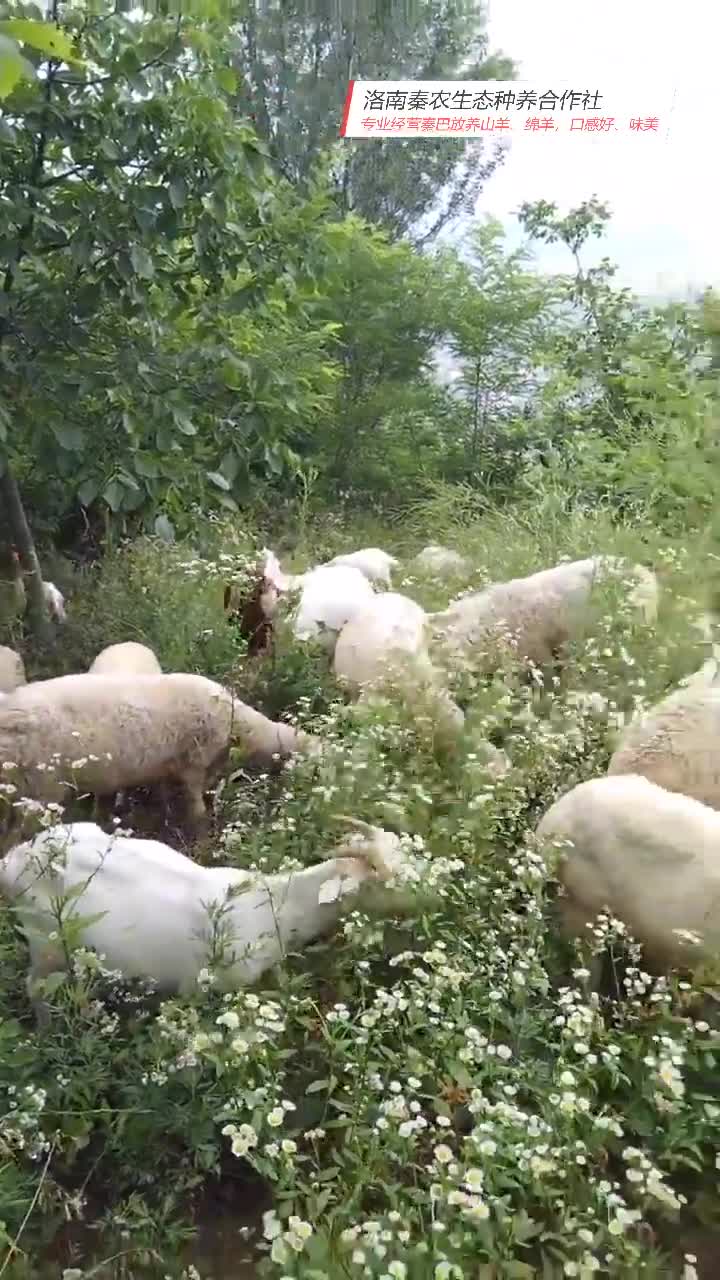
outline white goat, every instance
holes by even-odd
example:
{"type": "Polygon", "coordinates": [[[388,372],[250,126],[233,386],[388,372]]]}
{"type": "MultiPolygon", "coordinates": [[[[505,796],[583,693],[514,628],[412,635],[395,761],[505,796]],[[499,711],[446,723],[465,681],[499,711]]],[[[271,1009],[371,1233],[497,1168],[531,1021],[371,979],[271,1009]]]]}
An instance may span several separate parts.
{"type": "Polygon", "coordinates": [[[647,961],[657,966],[691,966],[720,952],[720,813],[687,796],[670,792],[639,775],[594,778],[575,787],[552,805],[536,829],[542,846],[552,841],[567,842],[556,873],[566,893],[559,901],[564,930],[571,936],[587,937],[594,917],[606,908],[623,921],[634,937],[643,944],[647,961]],[[688,932],[702,939],[696,946],[689,945],[688,932]]]}
{"type": "Polygon", "coordinates": [[[348,566],[356,568],[373,584],[379,584],[389,589],[391,585],[391,571],[399,565],[399,560],[379,548],[364,548],[351,553],[340,554],[327,562],[327,566],[320,567],[348,566]]]}
{"type": "Polygon", "coordinates": [[[334,566],[329,565],[319,567],[302,576],[300,600],[292,620],[293,633],[296,639],[305,640],[321,636],[328,650],[332,651],[338,634],[347,623],[374,598],[373,588],[365,575],[357,568],[340,565],[334,566]]]}
{"type": "Polygon", "coordinates": [[[67,901],[63,920],[84,916],[87,922],[77,944],[95,948],[110,969],[118,969],[128,978],[152,979],[163,992],[192,993],[202,969],[212,965],[220,947],[223,951],[217,977],[219,990],[232,990],[253,982],[286,954],[331,929],[342,909],[342,899],[371,877],[385,881],[402,872],[406,861],[398,836],[355,819],[340,819],[357,830],[346,837],[328,860],[299,871],[264,876],[230,867],[203,867],[158,841],[109,835],[90,822],[55,827],[14,848],[0,863],[0,892],[11,901],[28,938],[30,950],[30,994],[36,980],[66,966],[63,942],[58,936],[58,904],[81,885],[83,890],[67,901]]]}
{"type": "Polygon", "coordinates": [[[273,622],[280,599],[299,593],[299,600],[292,613],[291,622],[293,634],[297,640],[307,640],[321,636],[325,646],[331,653],[340,628],[375,594],[370,581],[359,568],[345,564],[330,564],[318,566],[300,574],[288,574],[283,571],[274,552],[264,548],[262,564],[254,590],[243,597],[231,584],[225,588],[225,609],[237,622],[241,635],[247,640],[249,656],[267,652],[272,648],[273,622]]]}

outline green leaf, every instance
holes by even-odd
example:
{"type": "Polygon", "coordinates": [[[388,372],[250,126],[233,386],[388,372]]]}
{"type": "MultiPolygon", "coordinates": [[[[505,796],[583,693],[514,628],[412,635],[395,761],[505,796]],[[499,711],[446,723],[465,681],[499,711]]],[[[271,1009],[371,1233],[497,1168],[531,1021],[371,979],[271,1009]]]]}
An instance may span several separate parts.
{"type": "Polygon", "coordinates": [[[55,971],[42,980],[42,987],[43,993],[46,997],[50,997],[56,993],[60,987],[66,983],[68,976],[67,971],[55,971]]]}
{"type": "Polygon", "coordinates": [[[51,23],[17,18],[0,22],[0,30],[14,39],[56,59],[82,66],[82,60],[75,55],[71,37],[51,23]]]}
{"type": "Polygon", "coordinates": [[[193,423],[189,416],[184,410],[173,408],[172,413],[175,424],[180,432],[187,436],[193,436],[197,434],[197,428],[193,423]]]}
{"type": "Polygon", "coordinates": [[[84,433],[80,428],[71,425],[63,424],[61,425],[52,425],[52,431],[59,444],[65,449],[75,452],[80,451],[84,443],[84,433]]]}
{"type": "Polygon", "coordinates": [[[72,239],[70,245],[70,251],[71,257],[74,263],[79,266],[85,266],[91,261],[93,242],[76,234],[72,239]]]}
{"type": "Polygon", "coordinates": [[[120,151],[116,143],[111,138],[102,138],[99,143],[99,149],[105,157],[111,160],[117,160],[120,155],[120,151]]]}
{"type": "Polygon", "coordinates": [[[237,87],[237,76],[234,70],[228,67],[221,67],[216,72],[216,80],[219,85],[226,93],[231,94],[235,92],[237,87]]]}
{"type": "Polygon", "coordinates": [[[220,466],[220,471],[231,484],[236,479],[240,468],[240,459],[235,451],[229,450],[224,456],[220,466]]]}
{"type": "Polygon", "coordinates": [[[108,484],[103,492],[103,497],[107,504],[113,512],[118,511],[121,507],[124,495],[124,490],[123,486],[119,484],[117,480],[113,479],[108,484]]]}
{"type": "Polygon", "coordinates": [[[0,100],[6,98],[13,90],[21,78],[33,79],[35,75],[34,69],[30,65],[21,55],[16,44],[0,34],[0,100]]]}
{"type": "Polygon", "coordinates": [[[175,540],[175,531],[173,525],[166,515],[162,514],[155,519],[154,526],[156,535],[164,541],[172,544],[175,540]]]}
{"type": "Polygon", "coordinates": [[[183,207],[187,199],[187,185],[183,176],[176,176],[170,180],[169,187],[169,196],[173,208],[177,210],[183,207]]]}
{"type": "Polygon", "coordinates": [[[276,450],[265,446],[264,453],[264,458],[270,472],[277,477],[282,471],[282,463],[276,450]]]}
{"type": "Polygon", "coordinates": [[[305,1093],[309,1095],[324,1090],[338,1082],[334,1077],[323,1079],[314,1081],[306,1088],[305,1093]]]}
{"type": "Polygon", "coordinates": [[[135,454],[133,458],[133,465],[137,474],[145,478],[155,478],[158,474],[158,463],[154,458],[145,456],[140,454],[135,454]]]}
{"type": "Polygon", "coordinates": [[[227,479],[220,472],[207,471],[206,474],[207,478],[217,487],[224,491],[228,491],[231,486],[227,479]]]}
{"type": "Polygon", "coordinates": [[[130,259],[135,274],[144,279],[152,279],[154,275],[154,265],[150,254],[145,248],[139,245],[131,245],[129,252],[130,259]]]}
{"type": "Polygon", "coordinates": [[[88,506],[98,495],[100,487],[97,481],[93,479],[87,479],[79,487],[77,493],[78,498],[83,506],[88,506]]]}
{"type": "Polygon", "coordinates": [[[227,493],[220,493],[217,500],[220,506],[236,515],[239,510],[237,502],[227,493]]]}
{"type": "Polygon", "coordinates": [[[253,284],[246,285],[229,296],[225,304],[226,309],[230,312],[234,314],[244,310],[254,300],[256,293],[256,286],[253,284]]]}

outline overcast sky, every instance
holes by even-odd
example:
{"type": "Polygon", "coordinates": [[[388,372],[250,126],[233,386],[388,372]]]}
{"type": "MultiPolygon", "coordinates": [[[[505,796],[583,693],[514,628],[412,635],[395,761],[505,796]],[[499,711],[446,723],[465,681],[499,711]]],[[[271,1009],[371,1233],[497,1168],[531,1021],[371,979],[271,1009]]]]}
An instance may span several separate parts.
{"type": "MultiPolygon", "coordinates": [[[[720,149],[714,103],[720,45],[720,7],[715,0],[603,0],[599,3],[574,0],[489,0],[490,52],[501,49],[519,63],[518,79],[531,81],[540,92],[563,80],[578,88],[622,90],[623,97],[637,89],[638,114],[660,115],[660,134],[542,136],[527,134],[514,141],[503,165],[480,195],[477,212],[497,215],[513,230],[512,241],[519,237],[512,212],[523,201],[543,198],[556,202],[563,212],[595,193],[611,207],[613,218],[607,236],[585,255],[588,264],[606,254],[619,265],[617,281],[645,296],[679,294],[720,282],[720,227],[717,192],[720,169],[720,149]],[[661,94],[673,103],[671,113],[654,104],[661,94]]],[[[536,264],[548,270],[567,270],[572,266],[564,250],[538,247],[536,264]]]]}

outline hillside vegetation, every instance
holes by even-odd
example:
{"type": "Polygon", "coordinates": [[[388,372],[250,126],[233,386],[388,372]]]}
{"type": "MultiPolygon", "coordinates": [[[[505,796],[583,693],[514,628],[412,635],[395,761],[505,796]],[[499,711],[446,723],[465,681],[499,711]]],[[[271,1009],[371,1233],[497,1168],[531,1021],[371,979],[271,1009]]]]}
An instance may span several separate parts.
{"type": "MultiPolygon", "coordinates": [[[[193,998],[163,1000],[138,990],[82,949],[54,985],[51,1028],[37,1032],[25,988],[27,949],[5,907],[0,917],[0,1275],[8,1280],[274,1277],[278,1280],[514,1280],[596,1276],[712,1278],[720,1267],[717,973],[650,975],[621,921],[600,916],[593,945],[610,953],[601,998],[590,993],[587,955],[559,937],[555,879],[533,846],[534,826],[558,794],[605,771],[621,720],[658,699],[709,656],[695,620],[719,601],[718,453],[720,334],[717,297],[651,308],[615,284],[613,264],[584,265],[611,214],[596,197],[564,214],[545,201],[522,207],[526,247],[510,252],[499,224],[480,218],[459,251],[413,233],[445,188],[462,212],[464,182],[475,197],[499,159],[461,143],[411,145],[337,146],[325,120],[355,46],[378,75],[400,49],[407,76],[454,75],[472,36],[479,76],[511,75],[468,7],[423,5],[384,41],[380,6],[367,20],[346,4],[309,16],[302,5],[225,8],[206,0],[188,17],[140,16],[125,6],[13,5],[0,36],[0,550],[17,544],[28,583],[37,565],[66,595],[68,622],[54,630],[32,586],[25,617],[0,612],[0,641],[21,651],[30,680],[85,670],[104,645],[132,639],[152,646],[165,671],[202,672],[273,717],[301,722],[331,745],[320,761],[296,758],[279,774],[251,772],[238,757],[213,793],[211,833],[193,844],[150,803],[137,802],[122,821],[204,862],[265,870],[310,865],[338,843],[337,815],[350,814],[399,833],[431,863],[428,882],[405,893],[392,917],[362,896],[330,937],[287,960],[255,989],[221,998],[209,969],[193,998]],[[650,633],[609,597],[591,636],[575,646],[561,680],[541,689],[512,668],[487,678],[456,675],[453,691],[467,718],[455,750],[436,744],[395,701],[361,711],[340,692],[319,647],[297,644],[279,623],[275,656],[252,662],[223,611],[223,587],[270,545],[291,570],[370,544],[401,558],[393,586],[434,610],[464,591],[600,552],[654,567],[662,588],[659,622],[650,633]],[[435,580],[412,571],[411,557],[428,542],[448,545],[469,558],[471,573],[435,580]],[[568,247],[568,274],[550,277],[535,270],[531,249],[541,240],[568,247]],[[481,750],[486,739],[508,751],[513,768],[492,777],[481,750]],[[451,356],[456,376],[445,386],[432,373],[438,347],[451,356]],[[598,692],[611,703],[606,715],[579,705],[573,694],[598,692]]],[[[28,833],[57,817],[0,779],[0,821],[20,805],[28,833]]]]}

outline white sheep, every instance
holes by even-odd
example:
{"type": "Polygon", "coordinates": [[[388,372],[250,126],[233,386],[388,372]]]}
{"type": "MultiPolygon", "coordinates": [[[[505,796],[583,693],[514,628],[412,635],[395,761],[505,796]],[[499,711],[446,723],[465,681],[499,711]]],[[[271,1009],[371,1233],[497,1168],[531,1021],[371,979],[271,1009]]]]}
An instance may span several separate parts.
{"type": "Polygon", "coordinates": [[[440,577],[451,575],[469,574],[472,566],[469,561],[458,552],[437,544],[430,544],[424,548],[415,556],[413,564],[420,572],[440,577]]]}
{"type": "Polygon", "coordinates": [[[121,971],[126,977],[153,980],[162,992],[188,994],[195,990],[201,971],[213,964],[219,989],[227,992],[253,982],[291,951],[330,930],[344,906],[342,899],[370,878],[385,881],[402,873],[406,860],[398,836],[354,819],[341,820],[357,829],[343,840],[330,858],[308,868],[266,876],[230,867],[203,867],[158,841],[107,834],[93,823],[79,823],[55,827],[14,848],[0,863],[0,891],[11,902],[27,935],[30,949],[29,993],[38,979],[67,966],[62,937],[58,937],[58,902],[66,901],[64,921],[78,915],[88,921],[74,944],[95,948],[108,968],[121,971]],[[82,891],[68,900],[67,895],[82,885],[82,891]],[[221,965],[214,960],[221,950],[221,965]]]}
{"type": "Polygon", "coordinates": [[[365,548],[351,553],[340,554],[327,562],[327,567],[340,566],[347,566],[356,568],[373,584],[379,584],[389,589],[391,585],[391,571],[399,565],[399,560],[386,552],[379,548],[365,548]]]}
{"type": "Polygon", "coordinates": [[[131,641],[127,641],[107,646],[97,656],[89,668],[89,673],[101,675],[128,674],[162,674],[162,669],[156,656],[150,647],[131,641]]]}
{"type": "Polygon", "coordinates": [[[436,729],[456,734],[463,729],[464,715],[445,690],[440,674],[432,663],[427,650],[427,614],[415,601],[399,593],[387,592],[376,596],[343,627],[336,642],[333,663],[335,675],[352,687],[361,690],[363,699],[368,701],[376,691],[391,685],[401,692],[408,705],[426,706],[436,729]]]}
{"type": "Polygon", "coordinates": [[[661,968],[690,966],[718,955],[720,948],[720,813],[690,797],[669,791],[639,775],[596,778],[578,785],[554,803],[538,825],[537,836],[544,851],[551,841],[564,842],[557,872],[565,893],[559,900],[563,928],[569,936],[587,937],[597,914],[608,908],[644,947],[646,961],[661,968]],[[701,942],[693,944],[687,934],[699,936],[701,942]]]}
{"type": "Polygon", "coordinates": [[[716,682],[715,659],[710,659],[687,685],[676,689],[655,707],[633,719],[623,733],[609,763],[607,775],[639,774],[651,780],[669,791],[679,792],[720,810],[720,688],[716,682]]]}
{"type": "Polygon", "coordinates": [[[569,641],[580,636],[588,624],[592,591],[596,581],[602,582],[622,573],[632,584],[630,597],[633,607],[638,609],[646,622],[651,623],[656,615],[659,588],[654,574],[642,566],[631,566],[613,558],[597,556],[583,560],[563,563],[530,576],[492,584],[482,591],[459,599],[443,611],[429,615],[432,631],[439,648],[452,660],[469,658],[488,668],[499,665],[504,654],[513,653],[519,660],[547,669],[558,657],[569,641]]]}
{"type": "MultiPolygon", "coordinates": [[[[107,646],[98,654],[89,668],[89,673],[99,675],[162,674],[162,668],[155,654],[149,647],[136,642],[129,641],[107,646]]],[[[167,815],[169,811],[168,806],[168,792],[164,783],[159,783],[158,788],[159,798],[167,815]]],[[[124,792],[119,792],[115,798],[115,808],[122,805],[125,799],[124,792]]],[[[108,805],[104,803],[103,808],[106,816],[109,816],[108,805]]]]}
{"type": "Polygon", "coordinates": [[[63,801],[71,788],[101,796],[113,795],[127,788],[175,781],[181,784],[186,798],[189,823],[200,825],[206,816],[203,794],[219,775],[232,744],[242,747],[247,758],[268,765],[275,757],[319,749],[316,740],[286,724],[275,723],[237,699],[222,686],[199,675],[184,673],[112,676],[84,673],[38,682],[14,690],[0,705],[0,763],[17,767],[4,775],[18,787],[20,794],[47,801],[63,801]]]}
{"type": "Polygon", "coordinates": [[[23,660],[16,651],[8,647],[0,645],[0,693],[9,694],[16,688],[26,683],[26,675],[23,660]]]}

